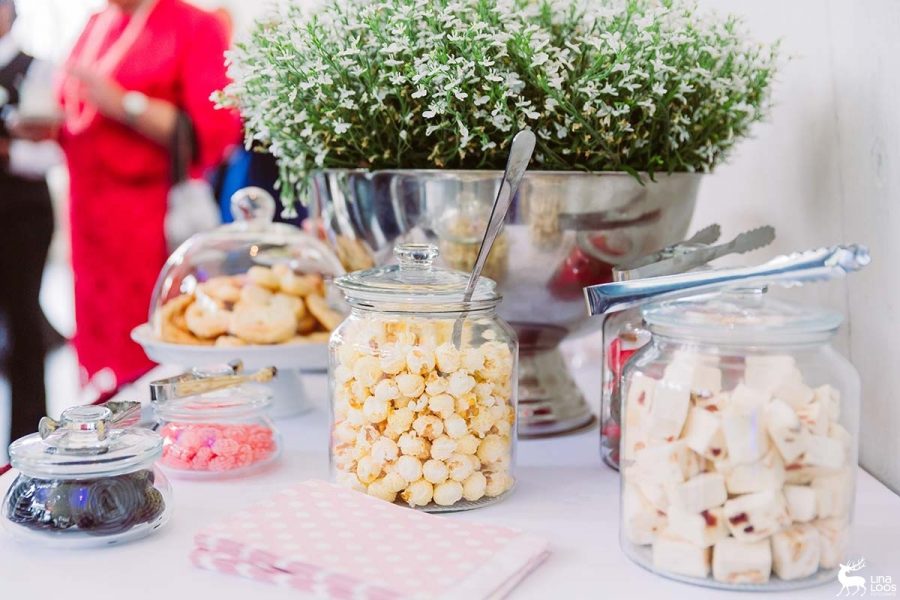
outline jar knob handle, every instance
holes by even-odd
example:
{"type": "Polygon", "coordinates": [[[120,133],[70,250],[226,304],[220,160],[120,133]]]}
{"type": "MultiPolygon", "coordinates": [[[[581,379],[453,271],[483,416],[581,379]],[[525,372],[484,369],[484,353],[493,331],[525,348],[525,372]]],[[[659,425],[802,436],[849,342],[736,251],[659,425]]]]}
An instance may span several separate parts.
{"type": "Polygon", "coordinates": [[[430,269],[433,265],[435,260],[439,255],[439,250],[437,246],[433,244],[423,243],[404,243],[397,245],[394,249],[394,254],[397,258],[401,269],[415,269],[415,270],[430,269]]]}
{"type": "Polygon", "coordinates": [[[276,203],[272,195],[264,189],[257,187],[245,187],[237,191],[231,196],[230,203],[231,212],[234,219],[239,222],[254,222],[271,223],[275,217],[276,203]]]}

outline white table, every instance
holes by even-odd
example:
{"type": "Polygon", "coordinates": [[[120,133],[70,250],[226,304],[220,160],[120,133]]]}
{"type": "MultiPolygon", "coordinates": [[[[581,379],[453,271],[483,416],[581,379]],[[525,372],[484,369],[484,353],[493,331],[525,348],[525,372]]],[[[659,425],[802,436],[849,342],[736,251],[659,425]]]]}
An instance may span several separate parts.
{"type": "MultiPolygon", "coordinates": [[[[158,600],[161,594],[175,599],[274,600],[299,598],[297,592],[192,568],[187,557],[196,530],[299,480],[327,477],[327,419],[324,375],[307,377],[308,391],[318,404],[312,413],[279,422],[286,446],[279,467],[250,480],[196,482],[173,479],[175,508],[171,523],[151,537],[130,544],[77,552],[45,549],[17,544],[6,535],[0,535],[0,600],[22,600],[38,596],[91,600],[122,597],[132,600],[158,600]]],[[[515,599],[718,598],[724,597],[747,598],[746,593],[725,593],[674,582],[649,573],[628,560],[618,548],[618,474],[601,464],[596,430],[567,437],[519,443],[518,486],[512,495],[501,503],[470,512],[449,514],[446,518],[505,525],[549,539],[553,555],[512,593],[515,599]]],[[[867,568],[858,574],[900,576],[900,498],[864,471],[859,477],[853,556],[865,556],[867,568]]],[[[841,589],[836,582],[820,587],[766,597],[799,599],[832,597],[841,589]]],[[[10,472],[0,478],[0,493],[4,493],[16,473],[10,472]]]]}

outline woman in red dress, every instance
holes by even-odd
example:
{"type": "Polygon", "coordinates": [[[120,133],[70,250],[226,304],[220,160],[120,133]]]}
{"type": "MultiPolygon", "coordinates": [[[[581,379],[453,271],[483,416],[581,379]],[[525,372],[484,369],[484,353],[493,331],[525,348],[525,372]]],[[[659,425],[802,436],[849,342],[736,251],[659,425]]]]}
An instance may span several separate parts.
{"type": "Polygon", "coordinates": [[[222,160],[226,148],[240,140],[240,120],[235,114],[215,109],[209,95],[227,83],[223,54],[228,44],[222,24],[215,16],[180,0],[110,0],[110,6],[90,19],[69,58],[60,87],[65,119],[59,138],[69,163],[72,259],[75,283],[76,336],[74,341],[85,380],[107,390],[139,377],[153,365],[130,337],[131,329],[147,320],[148,307],[155,280],[167,257],[164,224],[171,181],[169,148],[179,113],[186,115],[193,125],[196,143],[192,173],[196,174],[222,160]]]}

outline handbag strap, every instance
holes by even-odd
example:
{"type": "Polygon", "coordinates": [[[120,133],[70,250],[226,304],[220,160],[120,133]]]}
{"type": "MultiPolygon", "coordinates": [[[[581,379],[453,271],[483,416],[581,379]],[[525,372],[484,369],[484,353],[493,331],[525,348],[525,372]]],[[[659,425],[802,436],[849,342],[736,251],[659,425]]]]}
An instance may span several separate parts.
{"type": "Polygon", "coordinates": [[[190,166],[196,160],[198,150],[196,140],[196,134],[190,117],[183,111],[178,110],[170,146],[171,172],[172,184],[176,185],[188,179],[190,166]]]}

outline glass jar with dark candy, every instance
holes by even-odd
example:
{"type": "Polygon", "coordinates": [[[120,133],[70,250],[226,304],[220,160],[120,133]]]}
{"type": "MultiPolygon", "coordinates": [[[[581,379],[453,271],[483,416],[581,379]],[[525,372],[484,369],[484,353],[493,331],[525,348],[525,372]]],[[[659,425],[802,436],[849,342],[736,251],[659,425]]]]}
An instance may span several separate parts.
{"type": "Polygon", "coordinates": [[[0,521],[8,531],[23,540],[64,547],[79,547],[101,545],[135,539],[150,534],[166,522],[170,512],[170,488],[168,482],[154,464],[162,451],[162,439],[151,430],[129,426],[137,422],[141,405],[129,402],[117,402],[104,405],[75,407],[64,411],[59,422],[46,417],[41,421],[39,431],[15,441],[9,450],[11,464],[19,473],[7,492],[0,508],[0,521]]]}

